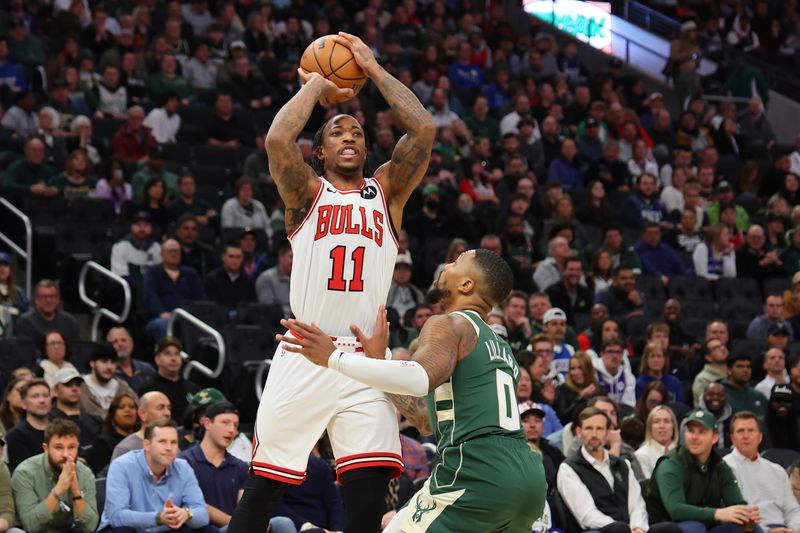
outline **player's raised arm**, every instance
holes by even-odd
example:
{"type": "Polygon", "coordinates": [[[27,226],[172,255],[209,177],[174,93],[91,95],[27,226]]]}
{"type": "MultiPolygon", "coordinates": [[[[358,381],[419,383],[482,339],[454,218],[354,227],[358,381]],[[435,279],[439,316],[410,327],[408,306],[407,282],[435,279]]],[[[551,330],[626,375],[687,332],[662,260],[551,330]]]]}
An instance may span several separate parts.
{"type": "Polygon", "coordinates": [[[271,176],[285,205],[285,224],[287,233],[291,234],[304,218],[310,208],[317,189],[317,177],[313,169],[304,162],[300,148],[296,144],[297,137],[303,130],[317,102],[328,96],[339,96],[352,94],[352,90],[339,88],[334,84],[316,73],[307,73],[301,69],[297,69],[304,85],[277,113],[268,131],[265,142],[271,176]]]}
{"type": "Polygon", "coordinates": [[[375,174],[388,188],[390,208],[394,207],[392,214],[394,220],[399,225],[403,207],[414,189],[418,185],[427,169],[436,134],[436,126],[433,118],[413,92],[379,65],[372,52],[366,44],[357,37],[340,31],[337,41],[350,49],[359,65],[378,88],[393,110],[407,132],[398,142],[389,161],[378,169],[375,174]],[[396,218],[394,210],[399,211],[396,218]]]}

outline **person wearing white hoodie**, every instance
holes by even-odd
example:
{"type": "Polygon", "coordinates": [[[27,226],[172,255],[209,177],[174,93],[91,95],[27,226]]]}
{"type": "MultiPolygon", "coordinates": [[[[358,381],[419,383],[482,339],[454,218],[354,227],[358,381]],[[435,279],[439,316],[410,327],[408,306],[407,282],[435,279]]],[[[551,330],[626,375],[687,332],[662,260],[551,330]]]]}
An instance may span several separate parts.
{"type": "Polygon", "coordinates": [[[617,402],[634,407],[636,402],[635,389],[635,378],[629,366],[621,364],[625,347],[624,342],[617,338],[604,341],[599,359],[594,359],[594,366],[597,372],[598,381],[605,391],[607,395],[617,402]]]}

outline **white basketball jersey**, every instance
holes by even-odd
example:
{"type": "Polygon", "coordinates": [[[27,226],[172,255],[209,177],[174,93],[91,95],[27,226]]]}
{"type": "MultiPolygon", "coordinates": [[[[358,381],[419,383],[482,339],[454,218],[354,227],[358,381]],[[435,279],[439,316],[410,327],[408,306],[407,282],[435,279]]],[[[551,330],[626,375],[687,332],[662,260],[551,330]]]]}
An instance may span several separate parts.
{"type": "Polygon", "coordinates": [[[319,190],[305,219],[289,236],[294,256],[290,287],[290,301],[292,310],[296,318],[306,323],[314,323],[330,336],[353,336],[349,326],[356,323],[366,334],[371,334],[379,305],[385,304],[392,277],[398,249],[383,189],[376,178],[367,178],[359,189],[339,190],[321,176],[319,190]]]}

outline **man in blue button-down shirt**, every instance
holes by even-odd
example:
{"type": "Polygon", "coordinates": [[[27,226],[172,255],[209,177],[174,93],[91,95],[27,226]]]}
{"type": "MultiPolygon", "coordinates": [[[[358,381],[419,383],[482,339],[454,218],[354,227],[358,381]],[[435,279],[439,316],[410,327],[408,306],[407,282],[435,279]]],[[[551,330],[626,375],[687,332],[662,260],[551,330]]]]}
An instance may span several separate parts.
{"type": "Polygon", "coordinates": [[[199,485],[192,469],[183,459],[178,459],[178,434],[176,424],[168,419],[161,419],[150,423],[146,428],[143,444],[145,449],[132,451],[112,462],[107,478],[106,503],[99,530],[118,532],[151,532],[169,531],[213,533],[219,530],[209,525],[209,514],[199,485]]]}

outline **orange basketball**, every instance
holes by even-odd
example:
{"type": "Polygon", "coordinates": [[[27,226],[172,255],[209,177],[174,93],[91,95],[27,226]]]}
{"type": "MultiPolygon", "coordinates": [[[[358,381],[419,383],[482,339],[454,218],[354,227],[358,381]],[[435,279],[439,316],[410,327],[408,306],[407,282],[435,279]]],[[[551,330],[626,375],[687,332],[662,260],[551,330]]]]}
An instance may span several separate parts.
{"type": "MultiPolygon", "coordinates": [[[[310,44],[304,52],[301,58],[300,65],[306,72],[317,72],[334,83],[341,88],[351,88],[356,96],[363,87],[366,81],[366,75],[357,63],[350,50],[346,47],[336,42],[333,35],[326,35],[317,39],[310,44]]],[[[338,103],[346,100],[346,98],[333,99],[330,103],[338,103]]]]}

